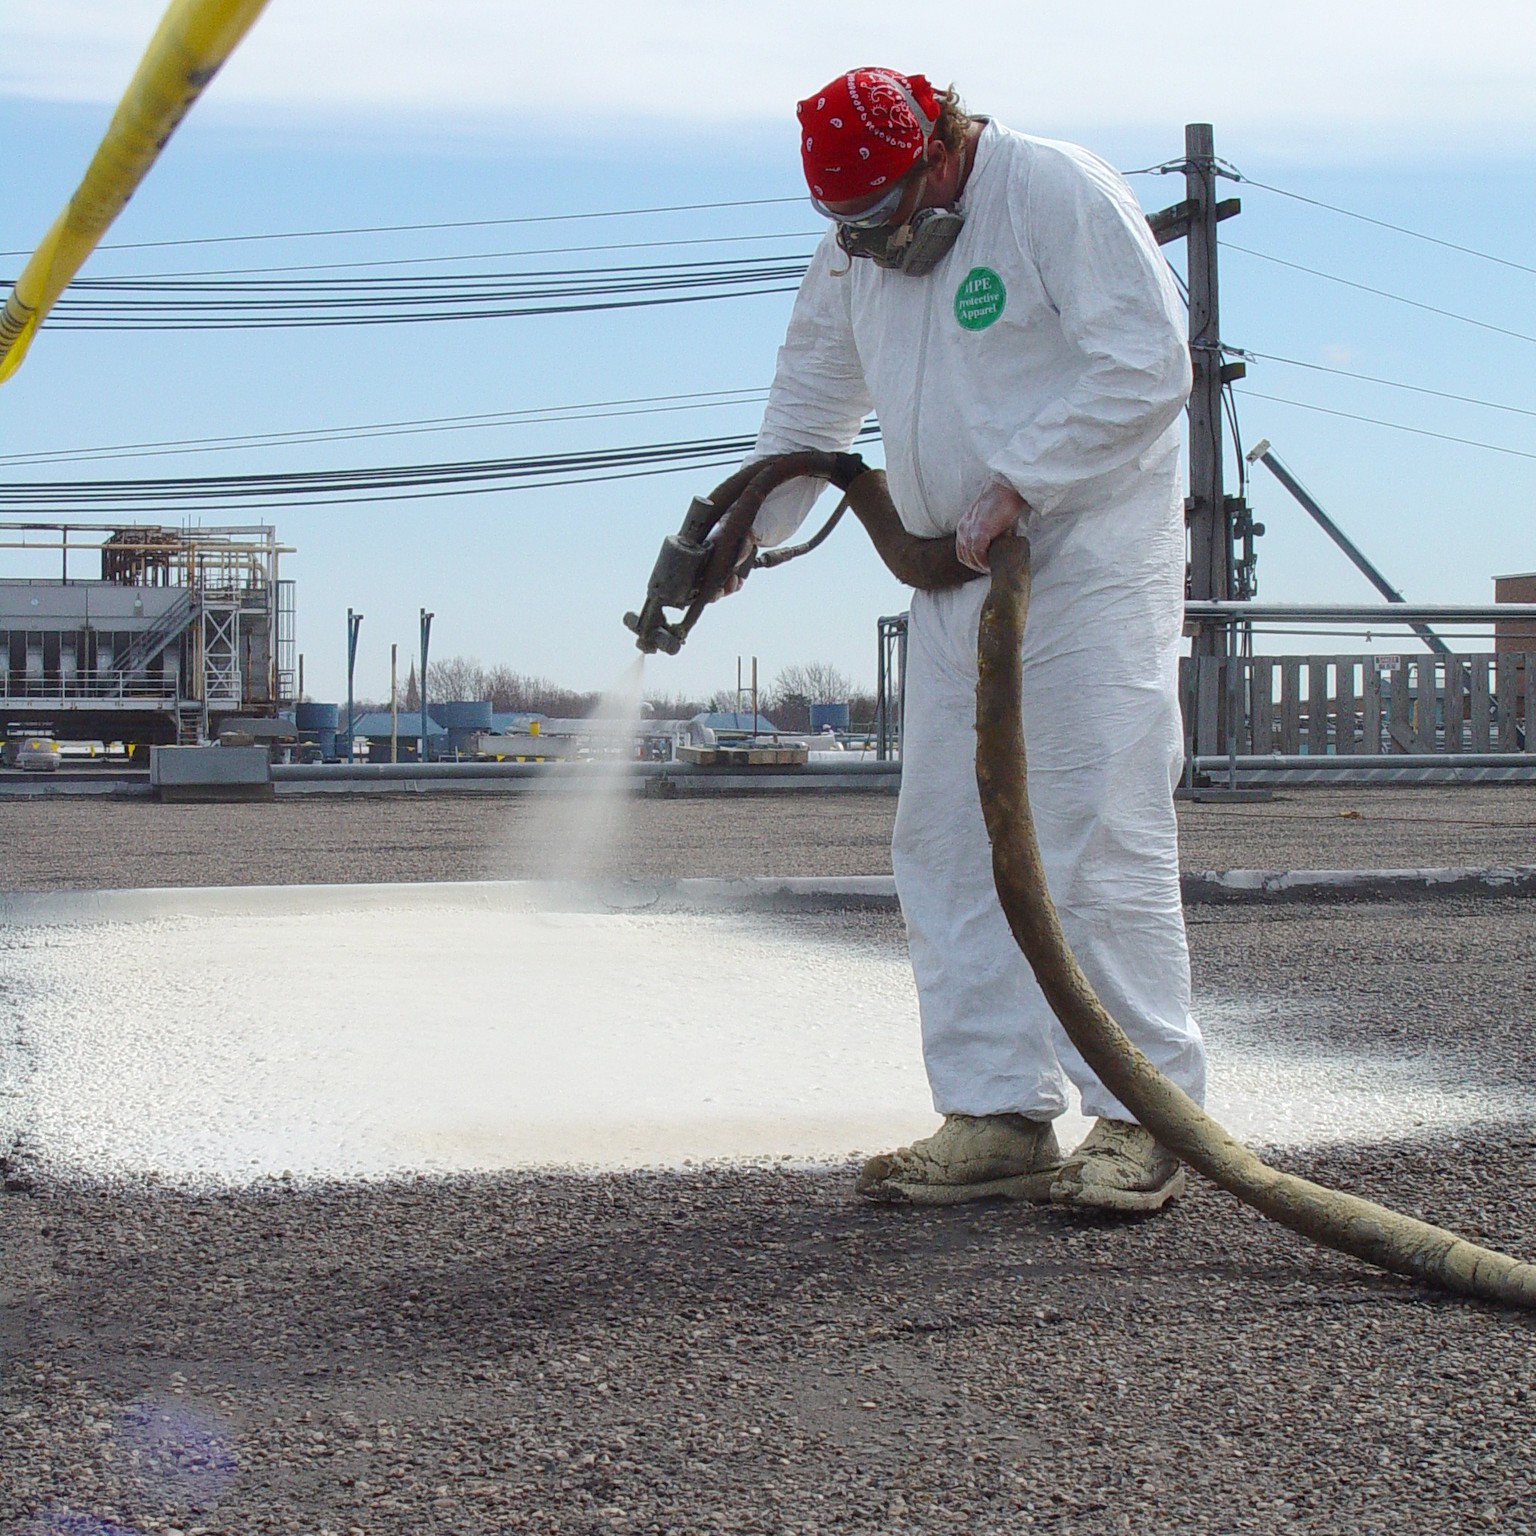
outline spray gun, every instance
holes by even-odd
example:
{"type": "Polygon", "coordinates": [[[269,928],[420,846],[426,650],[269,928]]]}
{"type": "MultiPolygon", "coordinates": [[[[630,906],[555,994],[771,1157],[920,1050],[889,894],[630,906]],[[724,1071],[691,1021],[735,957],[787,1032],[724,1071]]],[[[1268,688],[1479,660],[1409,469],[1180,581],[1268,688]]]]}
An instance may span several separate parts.
{"type": "Polygon", "coordinates": [[[889,494],[884,471],[867,469],[859,455],[808,450],[788,453],[743,466],[705,498],[693,500],[679,533],[665,539],[648,585],[646,600],[639,614],[624,615],[641,652],[676,654],[707,605],[722,592],[731,576],[745,577],[750,570],[778,566],[815,549],[830,535],[846,509],[852,508],[890,572],[903,584],[925,590],[945,590],[977,578],[978,573],[959,563],[952,535],[924,539],[907,531],[889,494]],[[750,533],[763,500],[780,485],[799,476],[820,479],[836,485],[844,494],[830,518],[812,539],[797,545],[756,552],[750,533]],[[667,620],[666,608],[684,609],[679,620],[667,620]]]}
{"type": "Polygon", "coordinates": [[[678,532],[665,538],[650,577],[642,610],[625,614],[624,623],[636,636],[637,647],[644,653],[677,654],[704,608],[723,591],[730,577],[744,578],[754,569],[775,567],[818,547],[833,530],[849,503],[849,487],[867,472],[864,462],[857,454],[805,451],[754,462],[735,472],[706,498],[694,498],[678,532]],[[750,537],[755,516],[769,493],[787,480],[803,476],[829,480],[845,493],[831,517],[812,539],[798,545],[757,553],[750,537]],[[668,620],[665,609],[684,609],[680,619],[668,620]]]}
{"type": "MultiPolygon", "coordinates": [[[[665,608],[689,610],[698,598],[711,554],[709,535],[721,518],[722,510],[712,499],[695,497],[691,503],[678,533],[666,536],[648,582],[646,597],[639,613],[625,613],[624,624],[637,635],[637,646],[643,653],[677,655],[688,633],[682,622],[668,622],[665,608]]],[[[749,561],[740,575],[744,576],[752,568],[749,561]]]]}

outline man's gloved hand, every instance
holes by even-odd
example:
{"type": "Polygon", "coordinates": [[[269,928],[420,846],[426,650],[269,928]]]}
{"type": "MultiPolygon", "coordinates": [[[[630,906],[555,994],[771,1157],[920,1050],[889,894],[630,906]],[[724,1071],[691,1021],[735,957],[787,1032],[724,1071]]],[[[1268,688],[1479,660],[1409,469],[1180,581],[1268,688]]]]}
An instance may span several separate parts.
{"type": "Polygon", "coordinates": [[[726,579],[721,589],[710,601],[716,601],[720,598],[733,595],[741,590],[746,578],[744,570],[749,569],[758,547],[757,537],[749,531],[743,546],[742,556],[736,568],[726,579]]]}
{"type": "Polygon", "coordinates": [[[847,491],[853,482],[867,471],[868,467],[860,455],[850,452],[846,452],[833,455],[833,472],[829,479],[839,490],[847,491]]]}
{"type": "Polygon", "coordinates": [[[984,489],[960,521],[956,530],[956,555],[962,564],[983,574],[988,574],[987,553],[993,541],[1002,534],[1011,531],[1028,509],[1026,501],[1006,482],[993,479],[984,489]]]}

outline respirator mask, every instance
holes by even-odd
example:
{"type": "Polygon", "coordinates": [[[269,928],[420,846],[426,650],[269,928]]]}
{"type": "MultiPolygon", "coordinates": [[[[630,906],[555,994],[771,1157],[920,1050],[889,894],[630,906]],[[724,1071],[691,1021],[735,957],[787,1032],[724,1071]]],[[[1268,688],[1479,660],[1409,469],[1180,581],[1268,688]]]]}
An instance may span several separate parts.
{"type": "Polygon", "coordinates": [[[837,239],[840,248],[851,258],[870,258],[880,267],[913,276],[929,274],[954,245],[964,221],[964,214],[951,209],[929,208],[920,210],[908,221],[899,226],[885,225],[863,231],[839,224],[837,239]]]}
{"type": "Polygon", "coordinates": [[[889,222],[906,197],[906,185],[899,182],[875,206],[857,215],[837,214],[815,196],[811,200],[816,211],[836,224],[839,248],[852,259],[870,259],[880,267],[916,277],[930,273],[954,245],[964,221],[964,214],[952,208],[920,208],[899,225],[889,222]]]}

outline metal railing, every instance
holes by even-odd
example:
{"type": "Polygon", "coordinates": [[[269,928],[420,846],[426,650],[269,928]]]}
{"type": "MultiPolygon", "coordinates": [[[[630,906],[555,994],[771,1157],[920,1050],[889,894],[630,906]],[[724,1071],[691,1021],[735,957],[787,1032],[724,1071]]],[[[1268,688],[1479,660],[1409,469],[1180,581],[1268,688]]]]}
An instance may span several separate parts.
{"type": "Polygon", "coordinates": [[[134,635],[130,642],[116,658],[117,669],[128,673],[141,670],[190,626],[194,616],[194,600],[192,591],[184,592],[168,610],[157,618],[150,627],[134,635]]]}
{"type": "Polygon", "coordinates": [[[63,707],[109,702],[127,702],[173,707],[180,699],[175,677],[164,680],[120,669],[100,669],[90,672],[40,672],[21,676],[0,667],[0,701],[45,702],[63,707]]]}
{"type": "Polygon", "coordinates": [[[1186,736],[1186,781],[1225,782],[1231,787],[1253,775],[1331,777],[1350,772],[1366,777],[1487,776],[1536,778],[1536,628],[1536,604],[1451,605],[1371,604],[1311,604],[1187,603],[1186,616],[1195,623],[1219,623],[1225,631],[1226,655],[1186,657],[1181,664],[1180,688],[1186,736]],[[1309,628],[1340,625],[1364,629],[1368,642],[1405,628],[1408,646],[1423,640],[1429,654],[1253,655],[1242,649],[1257,622],[1309,628]],[[1459,652],[1428,630],[1514,625],[1524,650],[1504,649],[1459,652]]]}

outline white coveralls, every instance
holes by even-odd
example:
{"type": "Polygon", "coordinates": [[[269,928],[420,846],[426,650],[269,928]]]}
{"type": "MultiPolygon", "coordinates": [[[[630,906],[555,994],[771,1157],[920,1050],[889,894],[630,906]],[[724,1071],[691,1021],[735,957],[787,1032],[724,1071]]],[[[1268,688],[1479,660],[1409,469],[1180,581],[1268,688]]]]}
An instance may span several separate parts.
{"type": "MultiPolygon", "coordinates": [[[[1113,169],[1079,147],[1029,137],[986,123],[960,205],[966,220],[954,247],[931,274],[916,278],[843,256],[829,232],[800,287],[757,443],[756,456],[799,449],[846,450],[872,406],[883,430],[891,492],[907,529],[921,536],[949,535],[991,478],[1007,480],[1026,501],[1034,580],[1024,650],[1022,713],[1029,758],[1029,794],[1050,890],[1072,949],[1107,1008],[1151,1061],[1198,1102],[1204,1098],[1204,1048],[1190,1009],[1189,963],[1180,896],[1173,798],[1183,751],[1176,682],[1184,581],[1184,529],[1177,422],[1191,384],[1178,300],[1161,256],[1131,191],[1113,169]]],[[[1129,1120],[1061,1032],[1006,924],[997,899],[974,771],[978,617],[989,583],[980,578],[950,592],[915,592],[909,617],[902,779],[892,854],[920,1001],[924,1055],[936,1111],[977,1115],[1016,1112],[1046,1120],[1067,1108],[1067,1079],[1080,1089],[1085,1114],[1129,1120]]],[[[803,481],[783,488],[762,507],[756,530],[763,543],[782,543],[806,516],[818,488],[803,481]]]]}

